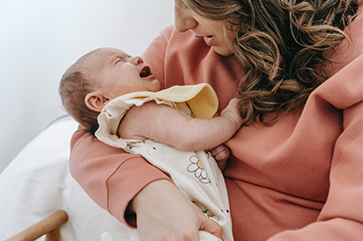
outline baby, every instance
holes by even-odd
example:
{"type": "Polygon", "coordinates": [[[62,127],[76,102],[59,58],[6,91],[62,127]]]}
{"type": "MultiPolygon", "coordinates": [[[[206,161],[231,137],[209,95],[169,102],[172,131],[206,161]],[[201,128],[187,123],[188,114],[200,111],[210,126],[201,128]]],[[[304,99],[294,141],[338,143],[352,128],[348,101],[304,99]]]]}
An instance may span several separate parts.
{"type": "MultiPolygon", "coordinates": [[[[218,108],[218,101],[215,93],[209,84],[201,84],[193,86],[175,86],[169,89],[160,91],[160,83],[153,74],[153,69],[139,57],[132,57],[120,50],[112,48],[102,48],[93,51],[83,56],[66,71],[61,80],[59,90],[64,107],[85,129],[93,134],[100,140],[112,146],[119,147],[130,153],[143,155],[149,162],[170,175],[174,182],[181,190],[189,198],[209,217],[217,222],[222,228],[222,235],[224,240],[233,240],[229,210],[228,199],[223,177],[212,155],[204,150],[210,150],[218,147],[225,156],[229,156],[229,149],[222,144],[230,139],[241,126],[242,122],[237,106],[237,100],[232,100],[228,106],[221,112],[220,116],[212,118],[218,108]],[[141,121],[134,124],[136,119],[141,121]]],[[[137,232],[131,232],[132,236],[137,236],[137,232]]],[[[203,235],[208,235],[201,231],[201,240],[203,235]]],[[[227,161],[224,156],[220,161],[227,161]]]]}

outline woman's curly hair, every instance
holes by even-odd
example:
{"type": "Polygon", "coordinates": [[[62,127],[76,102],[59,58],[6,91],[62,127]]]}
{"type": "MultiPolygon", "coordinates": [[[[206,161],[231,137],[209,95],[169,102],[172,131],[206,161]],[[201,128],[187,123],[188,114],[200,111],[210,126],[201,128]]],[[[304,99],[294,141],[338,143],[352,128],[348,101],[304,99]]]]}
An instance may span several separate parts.
{"type": "Polygon", "coordinates": [[[348,36],[343,31],[354,19],[358,6],[358,0],[184,0],[185,4],[194,11],[203,16],[213,20],[224,21],[226,27],[236,30],[236,36],[233,45],[235,55],[245,70],[246,74],[241,81],[239,93],[241,115],[245,123],[253,121],[260,121],[266,124],[272,123],[276,118],[269,119],[263,118],[265,113],[277,113],[281,110],[288,111],[296,109],[303,106],[311,92],[329,77],[324,73],[324,65],[340,42],[348,36]]]}

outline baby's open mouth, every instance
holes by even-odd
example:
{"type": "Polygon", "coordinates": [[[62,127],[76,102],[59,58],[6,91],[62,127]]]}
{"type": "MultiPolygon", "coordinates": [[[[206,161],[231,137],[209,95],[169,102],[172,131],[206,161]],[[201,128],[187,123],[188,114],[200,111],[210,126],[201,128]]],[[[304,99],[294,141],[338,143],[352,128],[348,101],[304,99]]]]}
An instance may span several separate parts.
{"type": "Polygon", "coordinates": [[[147,66],[146,66],[141,70],[140,75],[140,77],[143,78],[147,77],[151,75],[151,71],[149,67],[147,66]]]}

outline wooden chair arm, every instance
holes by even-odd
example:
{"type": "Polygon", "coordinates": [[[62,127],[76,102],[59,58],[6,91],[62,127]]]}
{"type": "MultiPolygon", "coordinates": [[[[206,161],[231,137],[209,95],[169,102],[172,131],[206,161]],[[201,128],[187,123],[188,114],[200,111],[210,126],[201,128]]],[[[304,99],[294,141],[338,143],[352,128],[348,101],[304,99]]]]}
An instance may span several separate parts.
{"type": "Polygon", "coordinates": [[[35,224],[31,226],[4,241],[33,241],[39,238],[44,235],[46,235],[46,241],[60,241],[60,225],[64,224],[68,220],[68,216],[66,212],[62,210],[60,210],[47,217],[35,224]]]}

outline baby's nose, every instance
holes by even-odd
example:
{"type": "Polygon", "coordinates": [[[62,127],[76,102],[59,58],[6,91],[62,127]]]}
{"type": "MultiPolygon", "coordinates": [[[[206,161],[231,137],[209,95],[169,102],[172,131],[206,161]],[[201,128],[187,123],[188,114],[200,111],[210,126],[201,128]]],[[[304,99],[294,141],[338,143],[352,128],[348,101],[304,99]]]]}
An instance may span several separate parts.
{"type": "Polygon", "coordinates": [[[143,59],[141,57],[137,56],[133,57],[132,57],[130,61],[132,63],[136,65],[141,64],[143,63],[143,59]]]}

